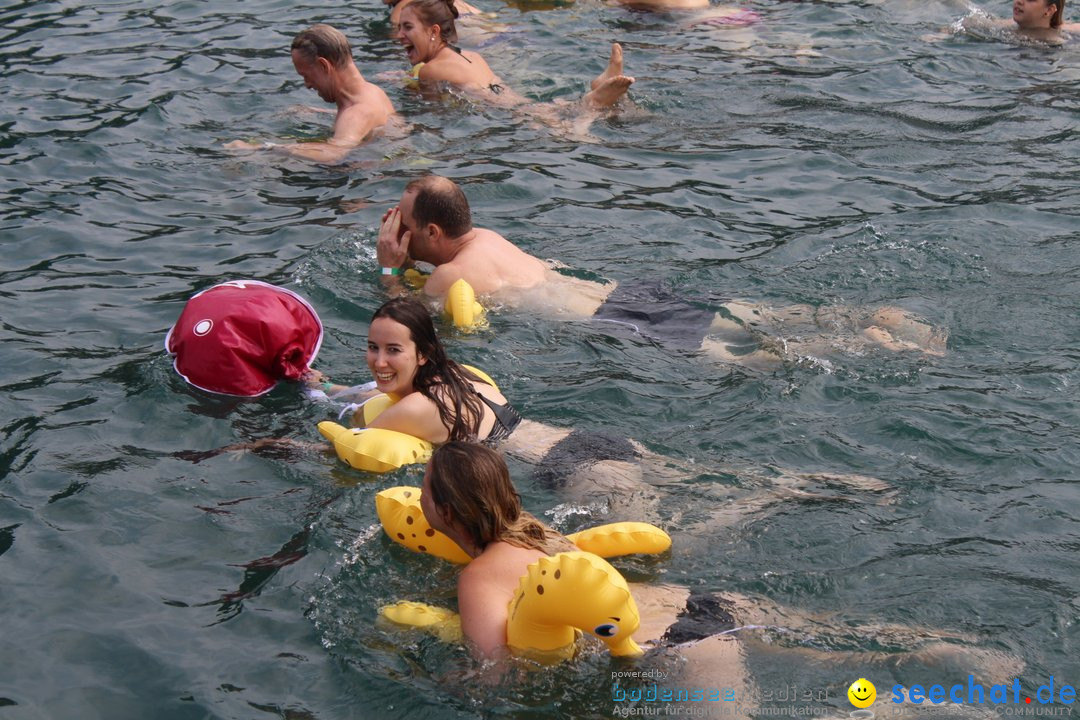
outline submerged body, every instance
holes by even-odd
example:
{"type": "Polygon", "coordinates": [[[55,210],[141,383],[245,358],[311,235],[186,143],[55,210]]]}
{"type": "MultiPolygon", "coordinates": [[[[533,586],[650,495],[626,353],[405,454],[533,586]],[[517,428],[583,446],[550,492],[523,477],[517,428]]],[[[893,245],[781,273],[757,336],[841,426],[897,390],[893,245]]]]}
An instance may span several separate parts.
{"type": "MultiPolygon", "coordinates": [[[[406,268],[417,260],[436,266],[424,287],[424,294],[442,303],[451,284],[462,278],[479,294],[491,296],[502,303],[562,319],[577,320],[592,318],[676,348],[705,351],[717,360],[767,369],[794,358],[863,346],[941,355],[945,349],[946,333],[913,314],[896,307],[869,309],[796,306],[775,309],[756,303],[728,300],[717,313],[679,298],[657,281],[618,284],[592,281],[563,275],[493,231],[474,227],[468,202],[460,188],[446,177],[428,176],[407,185],[399,204],[384,215],[377,244],[377,258],[384,268],[406,268]],[[782,335],[797,324],[800,329],[786,338],[782,335]],[[766,342],[780,332],[780,343],[766,342]]],[[[392,295],[406,291],[397,276],[387,275],[383,280],[392,295]]]]}
{"type": "Polygon", "coordinates": [[[255,144],[237,140],[224,145],[227,149],[268,150],[323,163],[340,162],[348,153],[382,129],[400,123],[391,101],[382,89],[364,79],[353,61],[349,44],[344,35],[328,25],[315,25],[300,33],[293,39],[291,55],[295,71],[302,77],[307,88],[315,90],[323,101],[337,105],[331,138],[322,142],[277,144],[273,143],[255,144]]]}
{"type": "MultiPolygon", "coordinates": [[[[861,628],[862,634],[882,644],[911,648],[906,652],[833,652],[795,645],[778,646],[776,639],[785,635],[849,633],[852,626],[811,617],[738,594],[687,589],[678,585],[629,585],[640,622],[632,639],[657,653],[672,653],[679,658],[679,681],[701,687],[726,687],[747,698],[754,688],[745,662],[748,648],[767,653],[789,653],[799,661],[846,667],[914,660],[932,665],[961,661],[980,678],[996,679],[1015,675],[1023,664],[1006,655],[953,643],[973,640],[956,634],[884,625],[861,628]]],[[[458,544],[471,559],[458,577],[457,592],[462,634],[476,658],[499,661],[511,653],[507,625],[515,595],[531,564],[543,557],[570,549],[569,541],[524,510],[501,456],[482,445],[451,442],[436,451],[426,469],[420,503],[428,523],[458,544]]]]}
{"type": "MultiPolygon", "coordinates": [[[[401,12],[397,28],[397,38],[405,49],[412,67],[411,76],[424,88],[436,88],[446,85],[462,90],[486,102],[505,107],[525,109],[540,119],[558,124],[560,111],[552,106],[534,103],[511,89],[493,71],[480,53],[456,48],[457,32],[454,21],[459,13],[451,0],[411,0],[401,12]]],[[[591,88],[580,100],[580,114],[610,108],[624,95],[634,79],[623,74],[622,48],[617,44],[613,44],[607,69],[593,81],[591,88]]]]}
{"type": "Polygon", "coordinates": [[[1015,32],[1019,37],[1055,45],[1064,43],[1068,33],[1080,33],[1080,23],[1064,23],[1065,0],[1012,0],[1012,19],[995,18],[979,14],[968,15],[961,23],[964,28],[970,30],[978,30],[986,26],[1015,32]]]}

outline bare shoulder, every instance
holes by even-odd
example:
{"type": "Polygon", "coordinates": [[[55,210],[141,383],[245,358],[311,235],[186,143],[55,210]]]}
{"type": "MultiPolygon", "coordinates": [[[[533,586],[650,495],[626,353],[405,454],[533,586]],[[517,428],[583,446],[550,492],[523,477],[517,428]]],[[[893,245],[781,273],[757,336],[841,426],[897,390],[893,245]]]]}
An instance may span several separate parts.
{"type": "Polygon", "coordinates": [[[481,555],[474,559],[463,569],[458,581],[458,592],[459,606],[464,613],[467,607],[478,608],[496,604],[502,606],[508,602],[528,564],[535,559],[531,552],[499,542],[488,547],[481,555]]]}
{"type": "Polygon", "coordinates": [[[496,244],[497,245],[512,245],[512,243],[496,231],[485,228],[474,228],[476,238],[486,245],[496,244]]]}
{"type": "Polygon", "coordinates": [[[457,63],[452,61],[431,60],[422,64],[419,70],[417,76],[422,83],[432,83],[447,82],[453,84],[461,84],[463,74],[457,63]]]}
{"type": "Polygon", "coordinates": [[[497,232],[483,228],[474,228],[477,241],[471,251],[479,254],[483,254],[494,260],[500,258],[512,260],[516,263],[521,263],[535,272],[542,272],[548,270],[548,266],[545,262],[526,252],[497,232]]]}
{"type": "MultiPolygon", "coordinates": [[[[376,427],[392,425],[400,425],[404,423],[415,424],[421,424],[433,412],[437,415],[437,409],[431,400],[419,392],[413,392],[388,407],[372,421],[371,426],[376,427]]],[[[387,429],[398,429],[397,427],[387,429]]]]}
{"type": "Polygon", "coordinates": [[[358,103],[341,110],[335,121],[333,140],[334,144],[342,144],[352,146],[358,145],[364,140],[375,130],[385,125],[394,113],[394,109],[381,89],[374,88],[379,95],[375,95],[375,101],[358,103]],[[377,99],[381,95],[382,100],[377,99]]]}
{"type": "Polygon", "coordinates": [[[542,551],[519,547],[500,541],[488,546],[482,554],[471,562],[462,572],[461,580],[468,578],[470,582],[487,584],[498,587],[508,594],[516,588],[519,580],[524,575],[528,565],[545,555],[542,551]]]}
{"type": "Polygon", "coordinates": [[[462,51],[461,54],[444,52],[435,60],[427,62],[420,68],[419,79],[424,83],[433,83],[444,82],[463,88],[474,88],[483,87],[497,80],[484,59],[477,53],[470,51],[462,51]]]}
{"type": "Polygon", "coordinates": [[[491,71],[489,66],[484,58],[478,52],[467,50],[463,50],[460,54],[471,64],[490,73],[491,71]]]}
{"type": "Polygon", "coordinates": [[[369,425],[369,427],[393,430],[411,435],[434,443],[445,442],[448,430],[441,423],[438,409],[433,401],[419,392],[413,392],[401,399],[378,415],[369,425]]]}
{"type": "Polygon", "coordinates": [[[459,279],[466,278],[466,266],[458,260],[438,265],[425,282],[423,290],[426,295],[433,298],[442,298],[453,284],[459,279]]]}
{"type": "Polygon", "coordinates": [[[365,103],[373,112],[385,115],[393,114],[396,111],[386,92],[379,86],[370,82],[365,82],[365,103]]]}

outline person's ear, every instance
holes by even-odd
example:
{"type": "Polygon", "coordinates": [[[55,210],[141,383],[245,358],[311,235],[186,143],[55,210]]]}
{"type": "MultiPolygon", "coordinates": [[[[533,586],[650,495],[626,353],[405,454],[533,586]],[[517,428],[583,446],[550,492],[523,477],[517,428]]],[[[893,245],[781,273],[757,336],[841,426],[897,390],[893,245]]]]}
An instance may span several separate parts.
{"type": "Polygon", "coordinates": [[[454,518],[453,512],[449,505],[443,505],[441,506],[436,504],[435,508],[444,525],[448,527],[452,527],[454,518]]]}
{"type": "Polygon", "coordinates": [[[319,65],[322,71],[327,74],[333,69],[333,66],[328,59],[324,57],[318,56],[316,59],[316,61],[319,65]]]}

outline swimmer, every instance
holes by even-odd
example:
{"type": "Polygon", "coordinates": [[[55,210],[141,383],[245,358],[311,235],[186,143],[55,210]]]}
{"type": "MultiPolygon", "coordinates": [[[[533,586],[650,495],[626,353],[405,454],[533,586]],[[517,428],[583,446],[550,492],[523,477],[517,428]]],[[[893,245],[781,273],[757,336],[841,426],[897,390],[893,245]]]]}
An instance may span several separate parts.
{"type": "MultiPolygon", "coordinates": [[[[395,28],[399,25],[401,13],[404,8],[410,4],[413,0],[383,0],[384,4],[390,7],[391,11],[390,16],[390,22],[395,28]]],[[[467,16],[482,14],[480,9],[462,0],[454,0],[454,7],[457,11],[457,17],[463,18],[467,16]]]]}
{"type": "Polygon", "coordinates": [[[479,295],[490,295],[509,306],[526,307],[560,319],[592,319],[632,331],[677,349],[702,350],[719,361],[763,369],[775,368],[785,361],[827,353],[832,350],[855,351],[865,347],[939,355],[945,351],[946,334],[913,314],[893,306],[874,309],[792,307],[775,309],[736,300],[722,304],[720,313],[692,305],[674,296],[657,281],[602,283],[562,275],[491,230],[473,227],[469,203],[459,186],[447,178],[431,175],[408,183],[399,204],[383,215],[377,243],[377,259],[383,270],[382,280],[392,295],[408,292],[399,275],[391,274],[420,261],[436,266],[422,292],[441,304],[451,284],[463,277],[479,295]]]}
{"type": "MultiPolygon", "coordinates": [[[[990,28],[1009,30],[1021,37],[1051,44],[1061,44],[1067,39],[1063,33],[1080,33],[1080,23],[1064,23],[1065,0],[1012,0],[1012,19],[990,17],[980,11],[974,12],[961,20],[960,25],[963,29],[974,31],[990,28]]],[[[935,40],[943,36],[937,35],[927,35],[924,39],[935,40]]]]}
{"type": "Polygon", "coordinates": [[[327,25],[319,24],[302,31],[293,39],[291,53],[295,69],[303,79],[306,87],[316,91],[322,100],[338,105],[331,138],[324,142],[314,142],[279,144],[270,142],[258,144],[238,140],[225,144],[226,149],[267,150],[327,164],[339,163],[351,150],[391,123],[396,123],[399,119],[391,102],[381,88],[365,80],[355,65],[348,40],[341,32],[327,25]]]}
{"type": "MultiPolygon", "coordinates": [[[[511,89],[496,75],[479,53],[456,48],[457,35],[454,20],[459,14],[450,0],[411,0],[401,13],[397,37],[406,50],[409,60],[413,63],[412,76],[425,88],[444,83],[462,90],[497,106],[526,109],[543,119],[556,121],[552,105],[534,103],[511,89]]],[[[622,49],[613,43],[607,69],[591,83],[591,89],[581,98],[580,107],[586,111],[596,111],[613,107],[635,80],[623,74],[622,49]]]]}
{"type": "MultiPolygon", "coordinates": [[[[601,434],[554,427],[523,419],[500,391],[447,357],[426,306],[413,298],[390,299],[376,310],[369,328],[367,362],[378,391],[398,397],[398,401],[378,415],[367,427],[395,430],[437,445],[456,440],[497,444],[507,452],[535,466],[534,479],[565,494],[574,486],[587,485],[587,494],[600,490],[616,494],[630,494],[641,487],[641,460],[656,458],[656,465],[667,465],[636,442],[601,434]]],[[[362,409],[353,415],[353,425],[364,426],[362,409]]],[[[325,381],[317,371],[308,377],[311,384],[325,381]]]]}
{"type": "MultiPolygon", "coordinates": [[[[649,520],[657,518],[661,499],[657,485],[683,483],[687,477],[702,472],[702,467],[653,453],[636,441],[606,433],[555,427],[522,418],[499,390],[448,358],[426,306],[417,299],[402,297],[387,301],[375,311],[369,328],[367,362],[375,387],[334,385],[319,370],[309,370],[303,379],[311,388],[343,401],[346,397],[360,401],[379,393],[392,394],[399,399],[365,426],[399,431],[438,446],[455,439],[494,444],[520,460],[533,466],[531,481],[557,494],[562,502],[593,505],[606,514],[649,520]]],[[[891,489],[882,481],[864,476],[828,473],[798,473],[771,466],[761,469],[724,468],[765,489],[757,494],[740,493],[724,499],[710,523],[713,527],[740,522],[746,513],[764,510],[774,503],[792,500],[817,500],[827,496],[809,492],[804,488],[837,485],[852,491],[880,494],[891,489]]],[[[267,438],[208,451],[181,451],[173,455],[196,463],[221,454],[256,450],[273,453],[329,448],[291,439],[267,438]]],[[[352,425],[364,426],[363,408],[352,414],[352,425]]]]}
{"type": "MultiPolygon", "coordinates": [[[[966,662],[976,676],[992,681],[1016,676],[1023,664],[1010,656],[960,644],[975,639],[957,634],[885,625],[856,628],[849,624],[801,615],[795,611],[735,593],[699,591],[672,585],[653,586],[630,584],[642,622],[633,639],[656,654],[675,654],[681,681],[693,680],[696,687],[722,686],[750,693],[752,681],[745,665],[748,648],[764,653],[790,653],[803,662],[819,662],[822,666],[859,668],[874,664],[966,662]],[[806,638],[821,647],[820,636],[832,633],[858,637],[883,645],[912,648],[907,653],[831,652],[789,644],[806,638]]],[[[507,637],[508,607],[528,566],[539,558],[574,548],[568,540],[524,510],[503,458],[490,448],[471,443],[449,442],[435,451],[425,471],[420,505],[430,526],[452,538],[472,559],[462,570],[456,586],[462,633],[471,652],[479,659],[496,660],[508,656],[507,637]]]]}

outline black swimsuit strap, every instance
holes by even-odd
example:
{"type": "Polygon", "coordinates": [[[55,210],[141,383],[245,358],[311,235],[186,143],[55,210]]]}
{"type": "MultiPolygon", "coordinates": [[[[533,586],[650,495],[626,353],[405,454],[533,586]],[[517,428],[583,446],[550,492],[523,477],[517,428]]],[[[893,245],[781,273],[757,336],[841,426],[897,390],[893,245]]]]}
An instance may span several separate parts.
{"type": "Polygon", "coordinates": [[[472,61],[467,58],[459,48],[448,43],[445,45],[455,52],[469,63],[472,64],[472,61]]]}

